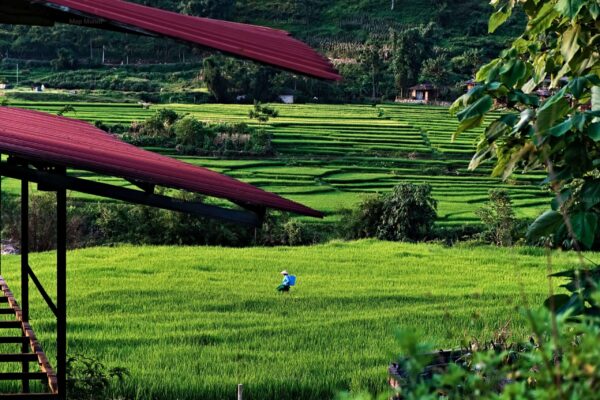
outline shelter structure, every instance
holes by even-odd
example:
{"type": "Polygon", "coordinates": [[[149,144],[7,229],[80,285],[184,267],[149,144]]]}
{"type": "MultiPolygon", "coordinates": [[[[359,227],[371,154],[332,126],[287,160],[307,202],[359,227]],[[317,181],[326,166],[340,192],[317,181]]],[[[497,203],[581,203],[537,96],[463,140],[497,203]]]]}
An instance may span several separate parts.
{"type": "Polygon", "coordinates": [[[410,98],[413,100],[422,101],[426,103],[430,102],[436,97],[437,93],[437,88],[433,84],[427,83],[419,84],[409,88],[410,94],[410,98]]]}
{"type": "MultiPolygon", "coordinates": [[[[252,226],[260,225],[266,209],[270,208],[315,217],[323,217],[320,212],[217,173],[129,145],[87,123],[34,111],[0,106],[0,176],[21,180],[21,297],[18,303],[4,280],[0,276],[0,302],[9,306],[0,309],[0,314],[14,316],[13,320],[0,321],[0,330],[12,330],[11,336],[0,337],[0,343],[20,345],[19,353],[0,354],[0,362],[19,363],[20,373],[0,373],[0,379],[21,381],[22,393],[1,395],[0,398],[53,399],[66,399],[67,327],[67,190],[74,191],[252,226]],[[57,223],[56,288],[55,303],[35,274],[29,262],[28,211],[30,184],[37,184],[40,190],[56,192],[57,223]],[[56,370],[52,368],[30,325],[29,298],[29,281],[34,284],[56,318],[57,348],[56,370]],[[198,202],[187,202],[154,193],[156,186],[180,189],[230,201],[232,207],[217,206],[198,202]],[[79,178],[70,174],[71,170],[81,170],[126,179],[137,188],[131,189],[79,178]],[[31,381],[43,381],[44,393],[31,393],[31,381]],[[30,363],[38,363],[39,372],[30,372],[30,363]]],[[[1,0],[0,5],[0,23],[38,25],[65,23],[144,35],[167,37],[321,79],[336,80],[340,78],[329,61],[304,44],[290,37],[286,32],[262,27],[181,15],[119,0],[1,0]]]]}

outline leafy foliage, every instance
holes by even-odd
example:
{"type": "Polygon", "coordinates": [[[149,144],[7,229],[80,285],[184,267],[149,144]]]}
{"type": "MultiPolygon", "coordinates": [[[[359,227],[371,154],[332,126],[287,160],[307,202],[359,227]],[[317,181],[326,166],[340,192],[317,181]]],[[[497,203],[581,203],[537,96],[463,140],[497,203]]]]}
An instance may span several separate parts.
{"type": "Polygon", "coordinates": [[[501,336],[494,339],[490,344],[474,342],[462,351],[462,356],[449,364],[430,367],[435,354],[427,351],[425,345],[413,334],[404,332],[400,336],[400,343],[404,357],[399,362],[402,375],[393,377],[397,380],[396,398],[405,400],[420,399],[547,399],[563,398],[567,393],[570,398],[595,398],[600,384],[600,370],[596,367],[600,362],[600,349],[597,344],[600,326],[587,320],[574,326],[567,323],[568,315],[553,318],[548,312],[525,312],[534,334],[529,342],[511,344],[501,336]]]}
{"type": "Polygon", "coordinates": [[[78,356],[72,356],[67,359],[66,371],[67,377],[67,391],[69,399],[78,400],[107,400],[111,398],[108,392],[114,382],[122,383],[129,374],[127,369],[119,367],[109,368],[99,361],[93,358],[78,356]]]}
{"type": "Polygon", "coordinates": [[[253,109],[249,111],[248,115],[250,119],[254,119],[260,122],[260,123],[264,123],[268,122],[272,118],[276,118],[280,115],[278,111],[272,107],[263,105],[259,102],[255,100],[253,109]]]}
{"type": "Polygon", "coordinates": [[[490,198],[489,203],[476,211],[476,213],[480,218],[486,230],[483,235],[492,243],[499,246],[511,246],[513,243],[513,238],[516,228],[516,224],[517,220],[515,215],[510,197],[507,191],[502,189],[492,189],[489,194],[490,198]]]}
{"type": "Polygon", "coordinates": [[[349,238],[357,238],[376,237],[383,240],[400,241],[418,241],[430,237],[437,214],[437,201],[432,197],[431,186],[427,184],[419,185],[408,183],[403,183],[396,186],[391,193],[365,199],[356,209],[348,213],[342,222],[342,225],[346,231],[349,238]]]}
{"type": "Polygon", "coordinates": [[[401,241],[410,240],[415,241],[422,240],[428,237],[432,231],[435,220],[437,217],[437,202],[432,196],[432,187],[428,184],[418,185],[407,183],[397,185],[387,197],[382,210],[382,218],[378,230],[378,235],[379,239],[401,241]]]}
{"type": "MultiPolygon", "coordinates": [[[[569,282],[560,286],[569,292],[569,294],[556,294],[549,297],[544,304],[548,309],[562,316],[566,315],[572,320],[580,321],[582,317],[600,317],[599,289],[600,283],[600,269],[597,265],[595,268],[583,270],[576,269],[562,272],[551,275],[552,277],[561,278],[568,278],[569,282]]],[[[600,323],[596,318],[596,324],[600,323]]]]}
{"type": "MultiPolygon", "coordinates": [[[[599,233],[600,199],[597,195],[600,187],[598,168],[600,164],[599,122],[600,111],[586,110],[591,101],[593,88],[600,85],[600,54],[598,50],[597,20],[600,8],[595,0],[554,0],[542,2],[529,1],[521,4],[529,20],[526,31],[499,57],[481,68],[477,75],[478,85],[456,101],[453,107],[461,123],[454,137],[462,132],[481,125],[495,103],[506,112],[490,123],[480,141],[469,168],[475,169],[484,161],[496,158],[495,175],[507,178],[516,170],[544,169],[547,173],[546,183],[558,194],[552,205],[553,211],[545,214],[532,226],[529,236],[532,240],[555,233],[570,240],[567,245],[577,248],[592,248],[599,233]],[[533,91],[547,83],[555,93],[542,102],[533,91]],[[579,182],[584,182],[580,191],[572,188],[579,182]],[[563,224],[558,221],[560,215],[564,220],[563,224]]],[[[496,30],[516,8],[516,1],[497,0],[491,3],[497,8],[490,21],[490,31],[496,30]]],[[[554,242],[564,245],[563,239],[554,242]]]]}

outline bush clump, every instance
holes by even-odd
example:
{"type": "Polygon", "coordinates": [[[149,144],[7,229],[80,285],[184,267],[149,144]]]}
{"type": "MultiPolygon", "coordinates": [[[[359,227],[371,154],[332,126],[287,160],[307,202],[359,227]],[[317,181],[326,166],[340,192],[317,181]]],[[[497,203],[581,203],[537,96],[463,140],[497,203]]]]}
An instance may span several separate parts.
{"type": "Polygon", "coordinates": [[[132,123],[128,133],[121,137],[129,143],[140,146],[158,146],[176,149],[180,154],[193,155],[213,155],[217,156],[240,155],[272,155],[274,151],[272,144],[272,136],[262,128],[258,129],[251,127],[244,123],[212,123],[201,121],[190,115],[181,115],[172,110],[162,109],[142,123],[136,122],[132,123]]]}
{"type": "Polygon", "coordinates": [[[476,215],[480,218],[485,230],[482,234],[482,238],[487,242],[500,246],[512,246],[517,228],[517,219],[515,215],[511,199],[507,191],[503,189],[492,189],[489,193],[489,202],[485,205],[476,211],[476,215]]]}
{"type": "Polygon", "coordinates": [[[431,238],[437,214],[437,201],[433,198],[431,186],[427,184],[419,185],[408,183],[403,183],[396,186],[391,193],[376,196],[365,199],[357,208],[351,211],[347,211],[342,220],[342,228],[347,238],[354,239],[377,237],[382,240],[399,241],[419,241],[431,238]]]}

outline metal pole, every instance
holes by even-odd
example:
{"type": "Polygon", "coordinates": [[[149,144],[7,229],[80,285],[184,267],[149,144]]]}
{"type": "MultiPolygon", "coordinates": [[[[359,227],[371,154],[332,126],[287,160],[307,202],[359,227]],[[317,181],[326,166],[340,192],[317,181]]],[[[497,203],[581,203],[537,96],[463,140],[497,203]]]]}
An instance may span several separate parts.
{"type": "Polygon", "coordinates": [[[239,400],[243,400],[243,384],[238,384],[237,395],[237,399],[239,400]]]}
{"type": "Polygon", "coordinates": [[[57,324],[57,374],[59,397],[61,399],[66,399],[66,374],[67,352],[67,320],[66,287],[67,283],[66,274],[66,220],[67,216],[66,201],[66,189],[59,189],[57,192],[57,307],[58,311],[57,324]]]}
{"type": "MultiPolygon", "coordinates": [[[[29,322],[29,279],[28,275],[29,263],[29,181],[24,179],[21,182],[21,305],[23,322],[29,322]]],[[[30,389],[29,380],[26,378],[22,378],[22,393],[29,393],[30,389]]],[[[29,362],[25,360],[22,364],[22,371],[24,374],[29,373],[29,362]]],[[[22,342],[21,353],[29,353],[28,343],[22,342]]],[[[21,335],[25,336],[24,330],[21,335]]]]}

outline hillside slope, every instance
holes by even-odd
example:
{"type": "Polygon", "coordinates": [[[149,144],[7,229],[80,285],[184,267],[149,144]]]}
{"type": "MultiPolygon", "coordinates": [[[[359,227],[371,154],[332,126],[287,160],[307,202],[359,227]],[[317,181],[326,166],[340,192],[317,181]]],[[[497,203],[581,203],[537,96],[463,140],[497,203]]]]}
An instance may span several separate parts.
{"type": "MultiPolygon", "coordinates": [[[[493,53],[510,37],[519,21],[518,17],[503,31],[494,36],[487,36],[487,19],[492,9],[485,0],[394,0],[394,10],[391,9],[392,0],[361,0],[349,2],[345,0],[328,1],[324,0],[208,0],[201,2],[194,0],[135,0],[142,3],[176,11],[200,10],[194,4],[214,3],[211,13],[237,21],[265,25],[289,30],[296,36],[328,52],[334,47],[352,49],[347,43],[363,43],[369,36],[381,39],[389,37],[390,29],[400,30],[407,27],[433,22],[441,31],[441,46],[463,50],[467,48],[483,48],[493,53]],[[220,12],[226,3],[232,3],[227,12],[220,12]]],[[[136,38],[133,46],[131,36],[96,31],[84,28],[68,26],[57,26],[50,29],[35,27],[17,27],[0,25],[0,54],[5,57],[48,60],[56,57],[59,48],[69,49],[79,58],[99,58],[104,47],[104,58],[116,62],[127,57],[132,61],[181,62],[187,48],[166,41],[143,38],[136,38]]],[[[197,56],[198,52],[187,52],[188,59],[197,56]]]]}

